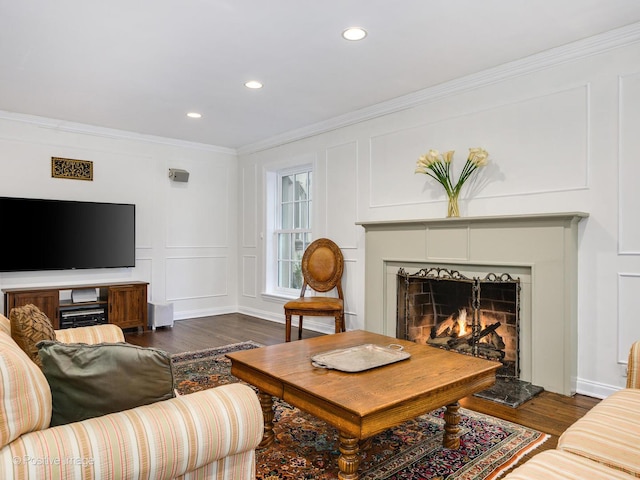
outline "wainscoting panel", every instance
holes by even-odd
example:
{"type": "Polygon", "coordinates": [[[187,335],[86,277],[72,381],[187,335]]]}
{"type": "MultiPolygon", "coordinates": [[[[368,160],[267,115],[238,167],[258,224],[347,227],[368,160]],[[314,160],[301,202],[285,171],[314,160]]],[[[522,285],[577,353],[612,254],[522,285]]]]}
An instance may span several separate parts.
{"type": "Polygon", "coordinates": [[[414,174],[416,159],[430,149],[456,151],[453,164],[454,176],[457,179],[467,157],[469,147],[483,147],[490,153],[490,164],[482,170],[476,182],[467,185],[475,197],[514,195],[581,189],[587,187],[588,144],[589,122],[588,115],[589,85],[581,85],[485,110],[439,120],[416,127],[393,132],[371,138],[371,164],[370,207],[377,207],[420,203],[445,199],[444,191],[438,183],[425,175],[414,174]]]}
{"type": "Polygon", "coordinates": [[[191,172],[187,183],[174,182],[167,179],[169,186],[166,191],[167,229],[166,239],[168,248],[200,247],[228,247],[228,228],[229,194],[228,190],[230,181],[228,167],[224,166],[209,165],[204,162],[181,162],[184,164],[174,168],[183,168],[191,172]]]}
{"type": "Polygon", "coordinates": [[[167,301],[173,301],[210,297],[227,296],[228,258],[219,256],[193,256],[191,257],[170,257],[166,259],[166,269],[167,301]]]}
{"type": "Polygon", "coordinates": [[[356,284],[355,280],[357,277],[357,272],[356,270],[358,266],[357,261],[353,260],[345,259],[344,266],[344,270],[342,280],[343,288],[343,292],[345,300],[345,313],[357,318],[357,309],[356,307],[359,303],[359,294],[360,290],[356,284]]]}
{"type": "Polygon", "coordinates": [[[634,341],[640,339],[640,322],[638,322],[638,292],[640,292],[640,273],[620,273],[618,279],[618,293],[619,297],[618,302],[619,307],[618,314],[618,363],[623,364],[627,364],[628,360],[629,350],[634,341]]]}
{"type": "Polygon", "coordinates": [[[242,180],[242,203],[241,205],[242,213],[239,220],[241,222],[242,234],[242,246],[248,248],[255,248],[257,245],[258,201],[257,203],[257,167],[255,164],[241,170],[242,180]]]}
{"type": "Polygon", "coordinates": [[[257,264],[257,257],[254,255],[242,255],[242,295],[246,297],[257,297],[257,283],[258,279],[257,264]]]}
{"type": "Polygon", "coordinates": [[[619,77],[619,126],[620,130],[619,137],[620,142],[619,153],[619,254],[640,254],[640,224],[637,220],[637,214],[640,209],[640,192],[638,188],[638,180],[640,176],[640,163],[637,158],[640,151],[640,137],[637,132],[640,121],[640,73],[629,76],[619,77]]]}
{"type": "Polygon", "coordinates": [[[357,172],[357,165],[358,145],[356,141],[326,149],[326,183],[327,187],[326,204],[326,226],[327,236],[343,248],[353,247],[357,246],[357,228],[355,224],[357,213],[357,187],[358,183],[357,172]]]}

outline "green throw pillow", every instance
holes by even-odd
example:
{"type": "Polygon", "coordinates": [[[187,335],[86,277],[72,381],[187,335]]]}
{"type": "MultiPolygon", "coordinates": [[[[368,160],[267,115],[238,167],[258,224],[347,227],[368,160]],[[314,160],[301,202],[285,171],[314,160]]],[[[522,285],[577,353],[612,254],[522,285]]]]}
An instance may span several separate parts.
{"type": "Polygon", "coordinates": [[[37,344],[43,371],[51,388],[53,409],[51,426],[66,424],[168,399],[175,397],[172,364],[168,353],[154,348],[146,348],[124,343],[78,344],[68,344],[51,341],[42,341],[37,344]]]}

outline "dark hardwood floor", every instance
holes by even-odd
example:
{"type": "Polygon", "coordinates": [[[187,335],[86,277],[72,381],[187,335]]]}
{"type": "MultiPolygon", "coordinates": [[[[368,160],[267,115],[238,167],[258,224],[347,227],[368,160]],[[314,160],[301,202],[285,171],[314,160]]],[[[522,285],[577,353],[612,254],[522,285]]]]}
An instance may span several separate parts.
{"type": "MultiPolygon", "coordinates": [[[[251,340],[264,345],[271,345],[284,342],[284,325],[241,314],[227,314],[187,320],[177,321],[172,328],[160,328],[142,333],[126,333],[126,342],[142,346],[159,348],[170,353],[177,353],[198,350],[251,340]]],[[[472,397],[463,398],[460,403],[463,407],[536,429],[550,435],[549,440],[536,450],[533,454],[545,449],[555,448],[559,437],[563,431],[597,404],[601,400],[581,395],[570,397],[544,391],[516,409],[490,401],[472,397]]],[[[303,329],[303,338],[310,338],[321,334],[303,329]]],[[[292,338],[297,338],[297,330],[294,326],[292,330],[292,338]]],[[[528,455],[520,463],[532,456],[528,455]]]]}
{"type": "MultiPolygon", "coordinates": [[[[164,327],[138,334],[135,330],[125,332],[126,342],[142,346],[159,348],[172,354],[198,350],[252,340],[263,345],[271,345],[285,342],[284,324],[272,322],[241,314],[225,314],[221,315],[178,321],[174,322],[174,327],[170,328],[164,327]]],[[[307,338],[322,335],[308,330],[303,330],[303,338],[307,338]]],[[[292,338],[297,338],[297,328],[293,327],[292,332],[292,338]]]]}

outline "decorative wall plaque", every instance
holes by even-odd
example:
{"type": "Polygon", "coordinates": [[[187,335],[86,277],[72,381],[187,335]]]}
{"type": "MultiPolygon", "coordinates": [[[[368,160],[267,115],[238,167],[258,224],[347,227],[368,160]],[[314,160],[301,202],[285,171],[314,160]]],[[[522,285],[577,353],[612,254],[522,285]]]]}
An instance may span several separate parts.
{"type": "Polygon", "coordinates": [[[70,159],[56,157],[52,157],[51,160],[52,178],[60,178],[82,180],[93,181],[93,162],[91,161],[70,159]]]}

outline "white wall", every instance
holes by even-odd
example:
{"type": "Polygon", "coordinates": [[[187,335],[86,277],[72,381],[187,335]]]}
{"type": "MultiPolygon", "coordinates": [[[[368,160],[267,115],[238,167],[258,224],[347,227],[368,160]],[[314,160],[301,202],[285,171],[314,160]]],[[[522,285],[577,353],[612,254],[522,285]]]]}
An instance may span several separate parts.
{"type": "MultiPolygon", "coordinates": [[[[347,263],[345,278],[348,328],[364,328],[364,234],[357,221],[445,217],[446,205],[442,189],[425,176],[413,174],[416,158],[429,149],[456,150],[454,165],[459,173],[469,147],[482,146],[490,152],[491,165],[483,170],[474,187],[463,192],[461,215],[472,216],[581,211],[591,214],[580,226],[579,265],[579,325],[578,392],[601,397],[624,385],[624,370],[630,341],[640,338],[640,324],[637,320],[636,299],[640,290],[640,225],[636,218],[640,207],[640,194],[635,184],[640,173],[640,25],[563,48],[434,88],[362,113],[360,122],[352,116],[304,130],[281,138],[240,151],[241,225],[239,310],[283,322],[282,300],[264,294],[265,171],[299,158],[315,159],[314,236],[331,236],[343,249],[347,263]]],[[[331,321],[315,320],[314,328],[331,332],[331,321]]]]}
{"type": "MultiPolygon", "coordinates": [[[[76,284],[96,282],[139,280],[150,282],[149,300],[157,303],[174,302],[174,318],[178,319],[237,311],[237,164],[235,151],[79,125],[0,112],[0,196],[7,196],[124,203],[136,203],[136,267],[128,269],[110,269],[40,272],[0,273],[0,288],[76,284]],[[93,161],[94,181],[83,181],[51,178],[51,156],[93,161]],[[168,177],[169,167],[186,169],[190,172],[189,183],[174,183],[168,177]]],[[[20,235],[20,225],[4,225],[1,235],[20,235]]],[[[57,232],[43,232],[42,243],[57,232]]],[[[2,250],[3,255],[12,254],[2,250]]]]}

